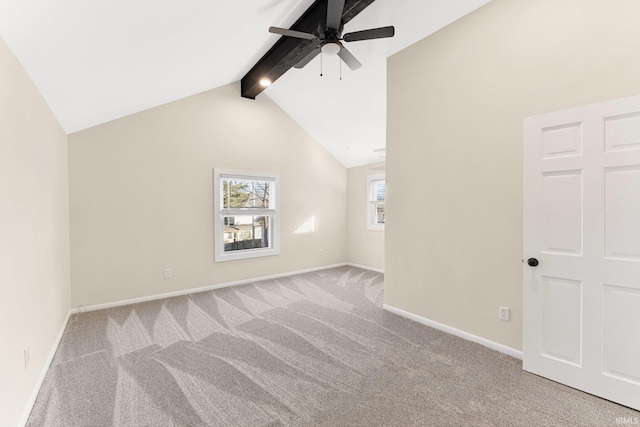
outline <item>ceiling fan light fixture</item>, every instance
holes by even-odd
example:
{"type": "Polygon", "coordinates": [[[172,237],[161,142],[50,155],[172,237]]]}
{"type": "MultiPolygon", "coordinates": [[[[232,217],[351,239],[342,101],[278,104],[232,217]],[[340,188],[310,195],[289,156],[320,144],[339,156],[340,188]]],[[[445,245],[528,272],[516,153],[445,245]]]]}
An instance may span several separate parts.
{"type": "Polygon", "coordinates": [[[328,42],[324,44],[323,44],[321,48],[321,50],[324,55],[333,56],[337,55],[340,51],[341,50],[341,46],[339,43],[335,42],[328,42]]]}

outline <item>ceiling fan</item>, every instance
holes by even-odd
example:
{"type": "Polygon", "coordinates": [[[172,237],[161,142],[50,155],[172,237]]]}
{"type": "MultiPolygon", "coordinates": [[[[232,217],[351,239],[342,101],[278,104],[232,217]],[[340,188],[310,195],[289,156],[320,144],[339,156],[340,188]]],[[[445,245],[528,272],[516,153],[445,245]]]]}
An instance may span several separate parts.
{"type": "Polygon", "coordinates": [[[328,55],[338,55],[341,59],[351,70],[355,70],[363,66],[355,57],[341,42],[349,42],[393,37],[395,33],[394,27],[390,26],[359,31],[349,33],[342,35],[343,27],[342,19],[345,2],[345,0],[328,0],[327,9],[327,15],[325,24],[319,23],[317,33],[310,33],[275,27],[270,27],[269,32],[289,37],[309,40],[317,46],[314,49],[295,64],[294,68],[302,68],[306,65],[320,53],[328,55]]]}

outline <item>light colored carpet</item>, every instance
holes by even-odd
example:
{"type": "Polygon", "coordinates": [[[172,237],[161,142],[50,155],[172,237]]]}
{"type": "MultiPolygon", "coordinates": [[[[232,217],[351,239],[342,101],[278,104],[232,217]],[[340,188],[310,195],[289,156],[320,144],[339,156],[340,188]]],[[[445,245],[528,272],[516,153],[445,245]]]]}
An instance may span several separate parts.
{"type": "Polygon", "coordinates": [[[640,413],[521,371],[521,361],[383,311],[383,274],[347,267],[343,267],[202,293],[76,315],[72,317],[29,419],[28,426],[335,426],[614,426],[618,417],[639,417],[640,413]]]}

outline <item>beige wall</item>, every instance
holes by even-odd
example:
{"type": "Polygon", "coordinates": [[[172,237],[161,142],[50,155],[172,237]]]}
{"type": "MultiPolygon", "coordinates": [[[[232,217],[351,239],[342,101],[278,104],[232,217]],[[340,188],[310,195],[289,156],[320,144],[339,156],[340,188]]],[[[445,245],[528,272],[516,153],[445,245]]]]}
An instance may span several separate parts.
{"type": "Polygon", "coordinates": [[[633,0],[496,0],[389,59],[388,78],[387,205],[385,303],[520,350],[522,335],[522,160],[523,118],[531,115],[640,94],[640,26],[640,2],[633,0]],[[511,307],[513,320],[509,323],[498,321],[499,305],[511,307]],[[409,229],[416,244],[407,244],[406,236],[409,229]]]}
{"type": "Polygon", "coordinates": [[[349,168],[347,172],[348,187],[347,208],[347,258],[350,263],[380,270],[384,270],[384,231],[368,230],[367,201],[367,177],[371,175],[384,174],[384,162],[357,167],[349,168]]]}
{"type": "Polygon", "coordinates": [[[346,262],[346,169],[266,96],[260,96],[256,101],[240,98],[239,84],[232,84],[70,135],[69,139],[72,293],[72,306],[100,304],[346,262]],[[212,173],[215,167],[280,174],[281,238],[281,253],[277,256],[219,263],[214,262],[212,173]],[[295,235],[295,230],[311,218],[317,222],[316,232],[295,235]],[[163,279],[163,268],[172,268],[172,279],[163,279]]]}
{"type": "Polygon", "coordinates": [[[0,266],[3,275],[0,287],[0,426],[18,425],[69,309],[69,259],[67,157],[67,137],[30,79],[2,39],[0,39],[0,266]],[[31,362],[25,370],[23,352],[29,348],[31,362]]]}

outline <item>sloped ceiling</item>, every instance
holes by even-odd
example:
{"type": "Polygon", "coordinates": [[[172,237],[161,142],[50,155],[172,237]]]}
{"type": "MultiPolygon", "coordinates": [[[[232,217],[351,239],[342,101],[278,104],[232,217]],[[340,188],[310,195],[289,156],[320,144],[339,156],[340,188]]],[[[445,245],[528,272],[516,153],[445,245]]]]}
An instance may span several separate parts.
{"type": "MultiPolygon", "coordinates": [[[[0,35],[18,58],[67,133],[71,133],[197,93],[240,80],[263,54],[276,42],[279,36],[268,33],[268,26],[290,27],[314,0],[254,0],[232,1],[210,0],[91,0],[0,0],[0,35]]],[[[348,47],[364,65],[355,72],[343,66],[340,80],[340,65],[336,57],[323,59],[323,77],[320,77],[320,57],[316,58],[302,70],[290,70],[259,96],[269,96],[347,167],[379,161],[379,154],[372,150],[385,147],[386,85],[386,58],[488,2],[484,0],[378,0],[347,24],[345,32],[389,25],[396,26],[396,37],[389,39],[349,43],[348,47]]]]}

